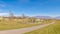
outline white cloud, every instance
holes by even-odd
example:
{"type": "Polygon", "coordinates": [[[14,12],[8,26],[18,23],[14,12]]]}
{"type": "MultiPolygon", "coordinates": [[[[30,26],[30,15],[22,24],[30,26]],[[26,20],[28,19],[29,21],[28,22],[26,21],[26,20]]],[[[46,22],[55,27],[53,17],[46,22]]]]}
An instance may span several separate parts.
{"type": "Polygon", "coordinates": [[[10,14],[8,13],[0,13],[0,16],[8,16],[10,14]]]}

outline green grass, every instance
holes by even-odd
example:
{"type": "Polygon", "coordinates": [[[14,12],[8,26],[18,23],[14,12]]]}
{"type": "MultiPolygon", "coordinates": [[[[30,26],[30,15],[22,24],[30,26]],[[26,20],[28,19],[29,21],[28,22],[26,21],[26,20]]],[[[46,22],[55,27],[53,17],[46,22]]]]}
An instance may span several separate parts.
{"type": "Polygon", "coordinates": [[[60,34],[60,20],[57,20],[55,24],[47,26],[47,27],[40,29],[33,31],[26,33],[24,34],[60,34]]]}

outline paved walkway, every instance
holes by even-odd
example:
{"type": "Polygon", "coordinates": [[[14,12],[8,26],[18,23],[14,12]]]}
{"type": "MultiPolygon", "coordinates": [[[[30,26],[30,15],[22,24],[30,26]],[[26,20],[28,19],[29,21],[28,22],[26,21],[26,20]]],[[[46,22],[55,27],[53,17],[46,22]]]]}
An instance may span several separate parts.
{"type": "Polygon", "coordinates": [[[53,23],[47,24],[36,26],[26,28],[18,29],[10,30],[0,31],[0,34],[22,34],[28,32],[39,29],[45,27],[54,23],[55,22],[51,22],[53,23]]]}

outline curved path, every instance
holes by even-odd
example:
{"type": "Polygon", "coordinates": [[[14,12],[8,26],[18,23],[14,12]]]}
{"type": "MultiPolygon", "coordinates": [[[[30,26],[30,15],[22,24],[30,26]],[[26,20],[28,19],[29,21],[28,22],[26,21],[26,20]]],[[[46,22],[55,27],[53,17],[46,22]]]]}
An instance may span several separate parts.
{"type": "Polygon", "coordinates": [[[22,34],[28,32],[39,29],[45,27],[49,25],[54,24],[54,22],[53,22],[49,24],[47,24],[36,26],[26,28],[18,29],[10,30],[0,31],[0,34],[22,34]]]}

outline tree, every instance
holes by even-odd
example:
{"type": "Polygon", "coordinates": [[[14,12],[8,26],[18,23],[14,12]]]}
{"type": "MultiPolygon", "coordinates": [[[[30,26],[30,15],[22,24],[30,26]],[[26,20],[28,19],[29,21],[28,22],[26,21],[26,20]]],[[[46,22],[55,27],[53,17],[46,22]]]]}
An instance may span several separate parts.
{"type": "Polygon", "coordinates": [[[25,19],[26,18],[25,14],[22,14],[22,17],[20,18],[25,19]]]}
{"type": "Polygon", "coordinates": [[[4,23],[5,19],[4,16],[1,16],[1,23],[4,23]]]}
{"type": "Polygon", "coordinates": [[[32,17],[30,18],[32,23],[34,23],[36,19],[37,18],[32,17]]]}
{"type": "Polygon", "coordinates": [[[13,22],[14,16],[13,12],[11,11],[9,11],[9,21],[12,22],[13,22]]]}

